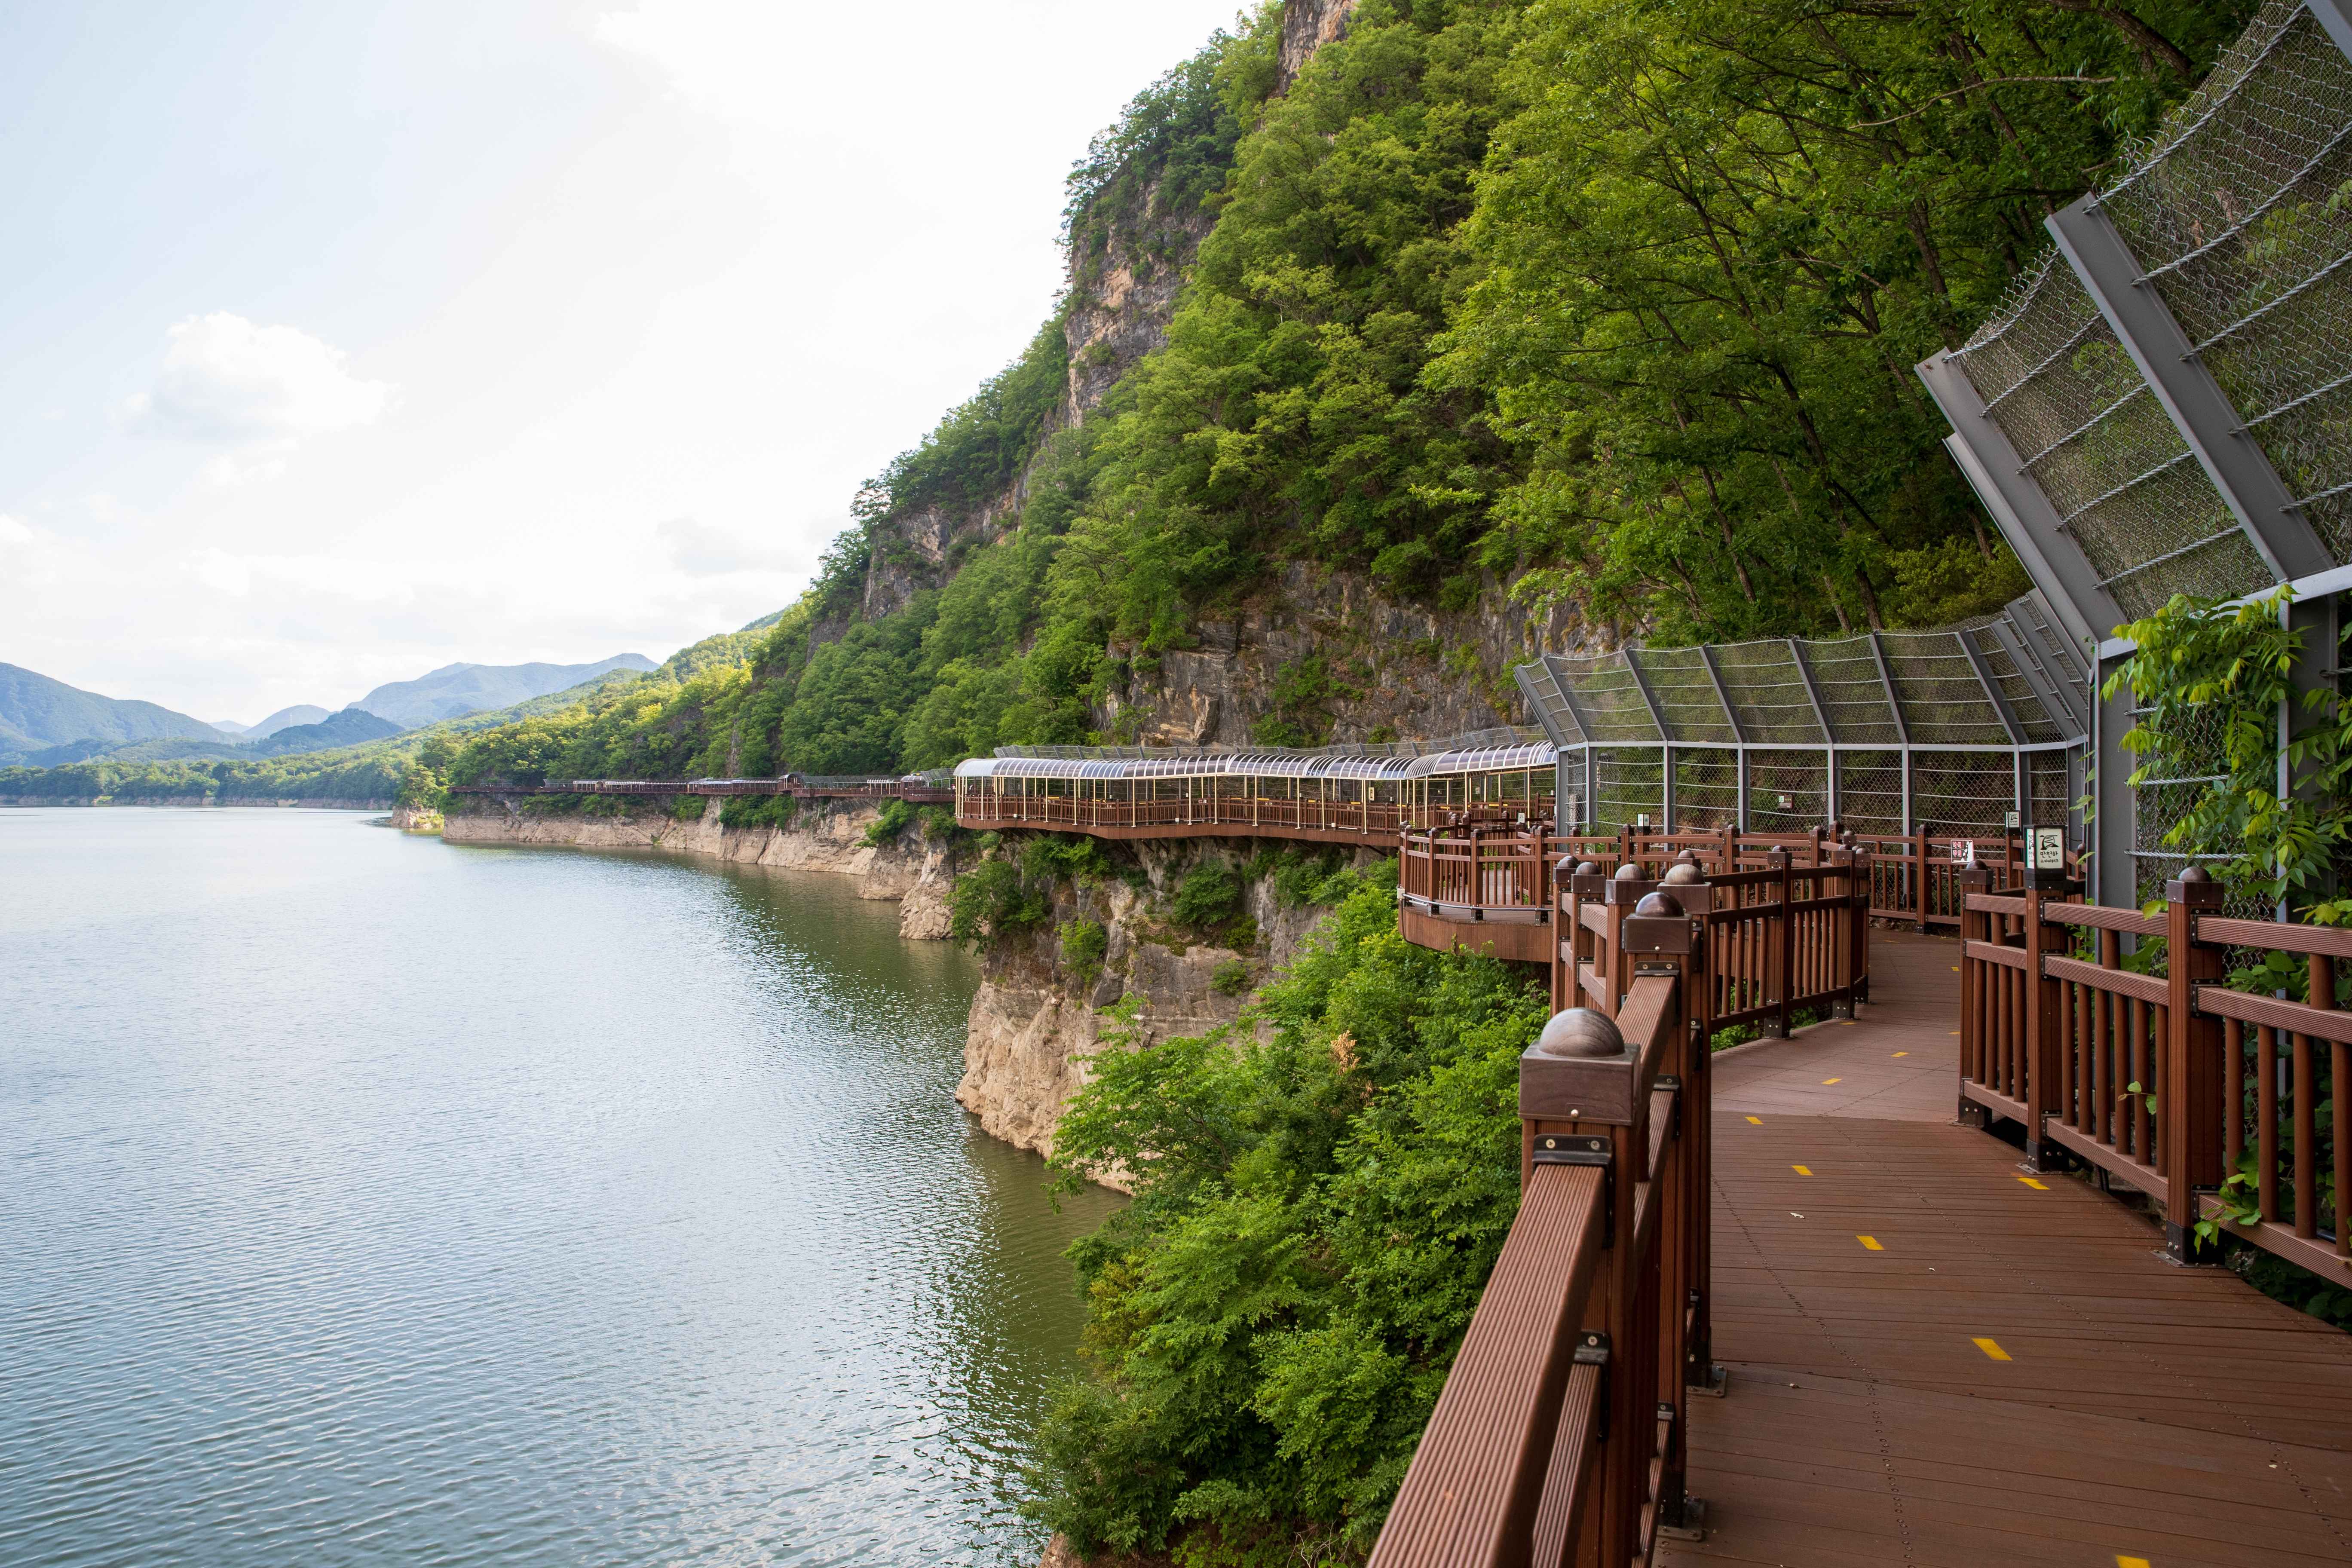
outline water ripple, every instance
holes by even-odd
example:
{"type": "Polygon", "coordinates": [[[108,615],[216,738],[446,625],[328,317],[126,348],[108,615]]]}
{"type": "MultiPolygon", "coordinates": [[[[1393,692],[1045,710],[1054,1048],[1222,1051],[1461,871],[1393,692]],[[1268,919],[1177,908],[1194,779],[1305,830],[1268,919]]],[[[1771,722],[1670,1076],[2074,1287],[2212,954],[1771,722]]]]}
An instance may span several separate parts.
{"type": "Polygon", "coordinates": [[[974,972],[961,953],[895,937],[895,905],[860,902],[840,879],[707,868],[654,857],[451,847],[324,813],[0,812],[0,1557],[10,1564],[1003,1563],[1034,1561],[1038,1542],[1015,1514],[1023,1446],[1046,1379],[1068,1364],[1079,1315],[1060,1249],[1106,1213],[1107,1199],[1046,1204],[1038,1163],[981,1138],[950,1100],[974,972]]]}

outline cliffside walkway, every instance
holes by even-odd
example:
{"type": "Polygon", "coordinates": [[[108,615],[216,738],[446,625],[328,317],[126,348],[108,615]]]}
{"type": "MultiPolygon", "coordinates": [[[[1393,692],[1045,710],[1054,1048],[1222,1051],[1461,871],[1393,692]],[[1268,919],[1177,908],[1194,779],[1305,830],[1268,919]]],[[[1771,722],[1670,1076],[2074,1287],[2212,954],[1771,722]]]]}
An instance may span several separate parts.
{"type": "Polygon", "coordinates": [[[2082,1177],[2025,1170],[2011,1145],[1956,1121],[1961,943],[1884,932],[1873,940],[1872,997],[1855,1016],[1725,1053],[1716,1059],[1712,1199],[1714,1358],[1730,1373],[1726,1398],[1692,1401],[1687,1486],[1708,1505],[1704,1542],[1661,1541],[1659,1561],[1843,1565],[1923,1564],[2311,1564],[2352,1563],[2352,1337],[2258,1293],[2228,1270],[2168,1262],[2161,1229],[2082,1177]]]}

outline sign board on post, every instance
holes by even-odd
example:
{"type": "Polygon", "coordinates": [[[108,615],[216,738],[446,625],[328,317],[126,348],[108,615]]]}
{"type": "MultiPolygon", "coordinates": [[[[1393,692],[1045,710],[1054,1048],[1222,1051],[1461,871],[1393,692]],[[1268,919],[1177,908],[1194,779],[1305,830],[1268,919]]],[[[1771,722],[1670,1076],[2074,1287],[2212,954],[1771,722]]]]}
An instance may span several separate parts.
{"type": "Polygon", "coordinates": [[[2027,869],[2059,871],[2064,869],[2064,829],[2054,827],[2037,827],[2029,832],[2027,847],[2027,869]]]}

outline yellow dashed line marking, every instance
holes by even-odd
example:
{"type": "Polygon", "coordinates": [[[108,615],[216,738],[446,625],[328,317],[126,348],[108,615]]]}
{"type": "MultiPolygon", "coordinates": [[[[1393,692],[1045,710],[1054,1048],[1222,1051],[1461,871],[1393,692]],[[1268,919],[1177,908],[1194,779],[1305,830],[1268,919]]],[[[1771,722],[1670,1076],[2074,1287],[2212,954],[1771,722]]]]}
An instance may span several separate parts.
{"type": "Polygon", "coordinates": [[[1808,1166],[1801,1164],[1792,1164],[1791,1169],[1801,1175],[1811,1176],[1812,1173],[1808,1166]]]}
{"type": "Polygon", "coordinates": [[[1951,971],[1954,973],[1959,973],[1959,966],[1951,966],[1951,971]]]}
{"type": "Polygon", "coordinates": [[[1763,1124],[1762,1120],[1759,1117],[1753,1115],[1749,1115],[1745,1118],[1749,1123],[1759,1126],[1763,1124]]]}
{"type": "Polygon", "coordinates": [[[1891,1054],[1895,1058],[1901,1058],[1907,1057],[1910,1053],[1906,1051],[1898,1051],[1891,1054]]]}
{"type": "Polygon", "coordinates": [[[1841,1078],[1833,1078],[1822,1080],[1824,1086],[1834,1085],[1843,1081],[1841,1078]]]}
{"type": "Polygon", "coordinates": [[[2021,1174],[2016,1178],[2028,1186],[2040,1191],[2046,1191],[2050,1190],[2046,1184],[2032,1177],[2021,1174]]]}
{"type": "Polygon", "coordinates": [[[1865,1235],[1858,1235],[1857,1239],[1864,1248],[1873,1251],[1884,1251],[1883,1246],[1875,1237],[1865,1235]]]}
{"type": "Polygon", "coordinates": [[[2000,1362],[2010,1362],[2013,1358],[1992,1339],[1985,1337],[1975,1337],[1972,1342],[1990,1359],[2000,1362]]]}
{"type": "Polygon", "coordinates": [[[2152,1568],[2147,1558],[2121,1554],[2117,1554],[2116,1558],[2117,1568],[2152,1568]]]}

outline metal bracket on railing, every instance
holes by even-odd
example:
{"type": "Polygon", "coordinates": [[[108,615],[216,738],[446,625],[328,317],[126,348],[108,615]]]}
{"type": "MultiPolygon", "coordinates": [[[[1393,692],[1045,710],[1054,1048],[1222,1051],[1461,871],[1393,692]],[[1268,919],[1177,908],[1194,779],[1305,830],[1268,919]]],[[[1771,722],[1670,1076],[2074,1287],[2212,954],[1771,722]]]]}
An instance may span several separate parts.
{"type": "Polygon", "coordinates": [[[1544,1134],[1536,1138],[1531,1158],[1534,1165],[1570,1165],[1598,1168],[1602,1173],[1601,1197],[1604,1223],[1603,1247],[1614,1247],[1613,1154],[1609,1138],[1601,1136],[1560,1134],[1544,1134]]]}
{"type": "Polygon", "coordinates": [[[1596,1439],[1605,1441],[1609,1435],[1611,1404],[1608,1371],[1612,1357],[1612,1345],[1609,1334],[1600,1331],[1587,1330],[1580,1332],[1577,1345],[1572,1353],[1572,1364],[1593,1366],[1601,1371],[1594,1408],[1593,1430],[1596,1439]]]}
{"type": "Polygon", "coordinates": [[[1676,1075],[1660,1074],[1654,1080],[1654,1088],[1670,1092],[1675,1098],[1670,1108],[1666,1137],[1670,1142],[1679,1135],[1682,1116],[1683,1096],[1683,1080],[1676,1075]]]}

